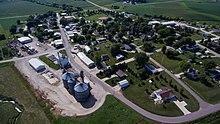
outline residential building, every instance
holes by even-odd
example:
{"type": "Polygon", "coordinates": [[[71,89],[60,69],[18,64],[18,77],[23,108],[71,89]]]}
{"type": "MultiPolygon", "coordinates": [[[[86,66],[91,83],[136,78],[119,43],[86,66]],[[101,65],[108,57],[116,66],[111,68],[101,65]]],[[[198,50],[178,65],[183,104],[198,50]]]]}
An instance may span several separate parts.
{"type": "Polygon", "coordinates": [[[116,74],[119,78],[123,78],[127,76],[126,75],[123,71],[119,69],[116,73],[116,74]]]}
{"type": "Polygon", "coordinates": [[[145,65],[145,69],[146,68],[151,72],[154,74],[159,73],[159,71],[152,65],[148,63],[146,63],[145,65]]]}
{"type": "Polygon", "coordinates": [[[129,84],[128,80],[123,80],[119,82],[118,81],[118,85],[119,85],[121,89],[123,89],[129,86],[129,84]]]}
{"type": "Polygon", "coordinates": [[[154,101],[155,104],[160,104],[164,102],[165,101],[171,101],[176,99],[176,95],[174,94],[172,90],[166,87],[163,87],[153,92],[150,96],[154,101]]]}

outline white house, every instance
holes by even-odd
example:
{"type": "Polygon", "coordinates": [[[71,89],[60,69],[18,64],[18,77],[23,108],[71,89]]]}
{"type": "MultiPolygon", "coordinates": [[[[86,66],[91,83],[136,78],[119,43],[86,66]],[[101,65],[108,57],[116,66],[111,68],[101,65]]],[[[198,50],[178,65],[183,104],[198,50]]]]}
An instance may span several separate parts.
{"type": "Polygon", "coordinates": [[[119,85],[121,89],[123,89],[129,86],[129,84],[128,80],[123,80],[119,82],[118,81],[118,85],[119,85]]]}
{"type": "Polygon", "coordinates": [[[165,26],[172,26],[176,25],[176,22],[174,21],[170,21],[166,22],[162,22],[161,24],[165,26]]]}
{"type": "Polygon", "coordinates": [[[149,20],[148,25],[153,25],[160,24],[160,22],[155,20],[154,21],[150,21],[149,20]]]}
{"type": "Polygon", "coordinates": [[[78,52],[77,55],[81,60],[87,67],[92,68],[95,66],[94,62],[89,58],[82,52],[78,52]]]}
{"type": "Polygon", "coordinates": [[[18,41],[22,44],[24,44],[32,42],[32,39],[29,37],[24,36],[25,37],[23,37],[18,38],[18,41]]]}
{"type": "Polygon", "coordinates": [[[37,72],[38,72],[42,71],[46,69],[44,64],[38,59],[37,58],[33,58],[28,61],[31,67],[37,72]]]}
{"type": "Polygon", "coordinates": [[[92,51],[90,47],[86,45],[84,48],[87,53],[90,53],[92,51]]]}
{"type": "Polygon", "coordinates": [[[119,53],[116,57],[117,61],[118,60],[124,59],[124,56],[120,54],[119,53]]]}

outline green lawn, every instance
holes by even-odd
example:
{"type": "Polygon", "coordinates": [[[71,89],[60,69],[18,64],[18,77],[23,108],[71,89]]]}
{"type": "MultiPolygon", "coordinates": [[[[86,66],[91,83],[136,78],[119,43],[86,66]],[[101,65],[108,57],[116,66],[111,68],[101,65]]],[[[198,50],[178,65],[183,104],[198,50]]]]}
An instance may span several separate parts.
{"type": "MultiPolygon", "coordinates": [[[[149,95],[147,92],[147,91],[151,93],[155,90],[161,87],[165,86],[172,89],[177,96],[180,101],[184,100],[187,104],[188,102],[188,106],[186,106],[189,111],[195,111],[199,109],[199,106],[195,99],[188,92],[184,90],[184,95],[188,97],[189,98],[183,97],[185,96],[179,95],[181,94],[173,89],[168,83],[164,81],[165,77],[168,82],[172,79],[172,83],[171,83],[173,86],[176,85],[179,91],[182,88],[178,83],[167,74],[165,72],[161,72],[160,75],[152,75],[151,74],[149,78],[145,80],[141,80],[141,79],[135,77],[128,72],[127,71],[123,71],[129,76],[125,79],[132,80],[133,84],[131,83],[129,87],[124,90],[123,91],[123,95],[134,103],[141,107],[142,108],[153,113],[160,114],[158,115],[173,116],[177,116],[182,115],[182,113],[177,106],[173,103],[168,103],[163,106],[164,105],[155,105],[152,100],[149,99],[149,95]],[[149,82],[150,78],[152,81],[153,79],[156,84],[156,87],[155,84],[150,84],[149,82]],[[164,79],[161,79],[160,76],[161,75],[162,75],[164,79]]],[[[123,80],[117,77],[106,81],[109,85],[114,86],[118,83],[117,82],[123,80]]],[[[131,69],[137,73],[140,70],[136,68],[135,63],[136,62],[132,62],[128,63],[128,65],[131,69]]]]}
{"type": "Polygon", "coordinates": [[[86,18],[84,19],[94,21],[92,20],[96,21],[100,19],[99,18],[104,16],[105,18],[105,16],[110,17],[108,15],[102,14],[97,14],[90,16],[86,16],[86,18]]]}
{"type": "Polygon", "coordinates": [[[191,122],[187,122],[186,124],[219,124],[220,120],[220,111],[213,113],[208,115],[208,116],[203,117],[191,122]]]}
{"type": "Polygon", "coordinates": [[[184,61],[182,60],[188,61],[188,60],[187,56],[188,56],[193,53],[189,52],[185,53],[186,55],[185,57],[185,55],[181,55],[177,56],[175,60],[173,59],[171,59],[167,58],[167,56],[160,52],[159,53],[155,53],[152,55],[150,56],[169,70],[176,74],[180,73],[181,71],[182,73],[180,66],[179,67],[180,62],[184,61]]]}
{"type": "Polygon", "coordinates": [[[19,121],[19,114],[14,108],[13,104],[9,103],[0,103],[0,107],[1,113],[0,111],[1,124],[10,124],[15,123],[19,121]],[[18,120],[15,119],[18,117],[18,120]]]}
{"type": "MultiPolygon", "coordinates": [[[[220,85],[216,83],[217,82],[211,80],[211,78],[207,76],[208,81],[210,84],[210,86],[206,84],[206,85],[201,83],[200,81],[194,81],[187,78],[183,79],[184,82],[189,86],[196,92],[206,101],[213,104],[218,103],[220,102],[220,98],[218,97],[216,97],[220,95],[219,88],[220,90],[220,85]]],[[[176,56],[180,59],[183,59],[181,60],[174,60],[167,58],[164,54],[160,53],[156,53],[151,56],[153,58],[158,62],[160,63],[169,70],[171,70],[175,73],[180,73],[181,71],[180,66],[179,68],[179,63],[183,60],[187,61],[188,56],[193,53],[189,52],[188,52],[183,55],[176,56]]],[[[205,74],[205,70],[203,66],[198,64],[191,64],[193,68],[199,70],[200,74],[205,74]]],[[[213,59],[209,59],[210,60],[214,61],[216,64],[220,64],[220,59],[218,58],[211,58],[213,59]]],[[[195,61],[198,62],[205,62],[203,61],[208,59],[206,59],[201,59],[197,57],[195,61]]]]}
{"type": "Polygon", "coordinates": [[[159,123],[146,118],[140,115],[130,108],[122,103],[118,100],[112,96],[107,96],[106,100],[103,106],[99,109],[93,113],[87,116],[81,117],[64,117],[58,116],[56,117],[50,114],[52,113],[48,112],[47,113],[49,118],[53,124],[118,124],[116,123],[125,124],[135,124],[133,123],[142,124],[154,124],[159,123]]]}
{"type": "MultiPolygon", "coordinates": [[[[35,98],[32,93],[31,94],[28,88],[27,89],[28,83],[24,78],[23,80],[23,78],[14,66],[13,63],[2,63],[4,64],[0,64],[0,95],[1,95],[14,98],[20,105],[22,105],[24,110],[19,118],[19,122],[22,124],[48,124],[50,123],[45,114],[42,110],[40,106],[38,104],[35,98]],[[9,77],[11,78],[6,78],[9,77]]],[[[8,113],[6,114],[12,117],[13,117],[12,111],[7,111],[9,110],[3,111],[1,111],[5,109],[0,109],[1,110],[0,114],[1,113],[8,113]]],[[[8,109],[10,110],[10,108],[8,105],[8,109]]],[[[2,118],[1,121],[2,123],[2,118]]]]}
{"type": "Polygon", "coordinates": [[[45,54],[44,56],[40,56],[39,59],[45,63],[50,67],[56,70],[60,69],[60,66],[59,65],[54,63],[47,58],[45,54]]]}

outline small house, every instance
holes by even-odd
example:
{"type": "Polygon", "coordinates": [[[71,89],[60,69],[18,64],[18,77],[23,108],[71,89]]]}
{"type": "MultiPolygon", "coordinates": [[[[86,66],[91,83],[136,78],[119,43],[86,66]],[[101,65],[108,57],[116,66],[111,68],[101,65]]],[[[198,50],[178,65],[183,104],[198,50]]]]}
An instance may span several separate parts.
{"type": "Polygon", "coordinates": [[[121,48],[122,50],[131,51],[132,49],[128,44],[124,44],[121,48]]]}
{"type": "Polygon", "coordinates": [[[153,92],[150,96],[154,101],[155,104],[160,104],[164,102],[165,101],[171,101],[176,99],[176,95],[174,94],[172,90],[166,87],[163,87],[153,92]]]}
{"type": "Polygon", "coordinates": [[[194,79],[198,79],[199,75],[198,70],[192,69],[193,68],[189,69],[188,69],[186,73],[185,73],[188,78],[194,79]]]}
{"type": "Polygon", "coordinates": [[[119,78],[123,78],[127,76],[126,75],[123,71],[119,69],[116,73],[116,74],[119,78]]]}
{"type": "Polygon", "coordinates": [[[145,65],[145,69],[146,68],[151,72],[154,74],[159,73],[159,71],[152,65],[148,63],[146,63],[145,65]]]}
{"type": "Polygon", "coordinates": [[[100,38],[96,39],[97,43],[102,44],[106,43],[106,38],[100,38]]]}
{"type": "Polygon", "coordinates": [[[110,59],[108,55],[109,54],[103,54],[101,57],[101,61],[106,61],[110,59]]]}
{"type": "Polygon", "coordinates": [[[118,85],[119,85],[121,89],[123,89],[129,86],[129,84],[128,80],[123,80],[119,82],[118,81],[118,85]]]}
{"type": "Polygon", "coordinates": [[[119,53],[116,57],[117,60],[121,60],[124,59],[124,56],[120,54],[119,53]]]}
{"type": "Polygon", "coordinates": [[[87,53],[90,53],[92,51],[90,47],[86,45],[84,48],[87,53]]]}

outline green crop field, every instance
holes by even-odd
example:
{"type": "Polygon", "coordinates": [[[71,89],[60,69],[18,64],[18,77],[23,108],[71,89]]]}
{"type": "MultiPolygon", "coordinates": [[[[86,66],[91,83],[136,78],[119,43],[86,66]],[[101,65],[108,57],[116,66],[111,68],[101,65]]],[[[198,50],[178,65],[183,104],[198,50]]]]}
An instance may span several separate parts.
{"type": "Polygon", "coordinates": [[[106,7],[111,8],[112,5],[116,5],[120,6],[120,7],[119,11],[123,11],[135,13],[142,15],[146,14],[151,15],[163,15],[173,17],[182,17],[187,20],[193,20],[197,21],[204,22],[204,21],[210,24],[219,24],[220,19],[219,15],[220,11],[220,2],[213,2],[210,0],[196,0],[172,1],[160,0],[152,1],[154,0],[147,1],[147,3],[138,4],[136,5],[124,4],[121,2],[117,2],[113,0],[107,1],[108,0],[101,1],[103,0],[91,0],[94,2],[100,5],[102,5],[106,7]]]}
{"type": "Polygon", "coordinates": [[[29,15],[39,13],[37,14],[44,13],[51,10],[52,11],[58,10],[57,8],[49,7],[33,3],[25,1],[19,0],[7,1],[9,0],[0,0],[0,18],[6,17],[19,16],[29,15]]]}
{"type": "MultiPolygon", "coordinates": [[[[47,0],[47,2],[52,3],[63,4],[72,5],[74,7],[82,7],[84,9],[94,9],[98,8],[93,5],[83,0],[47,0]]],[[[44,2],[45,2],[45,0],[39,0],[37,1],[44,2]]]]}

